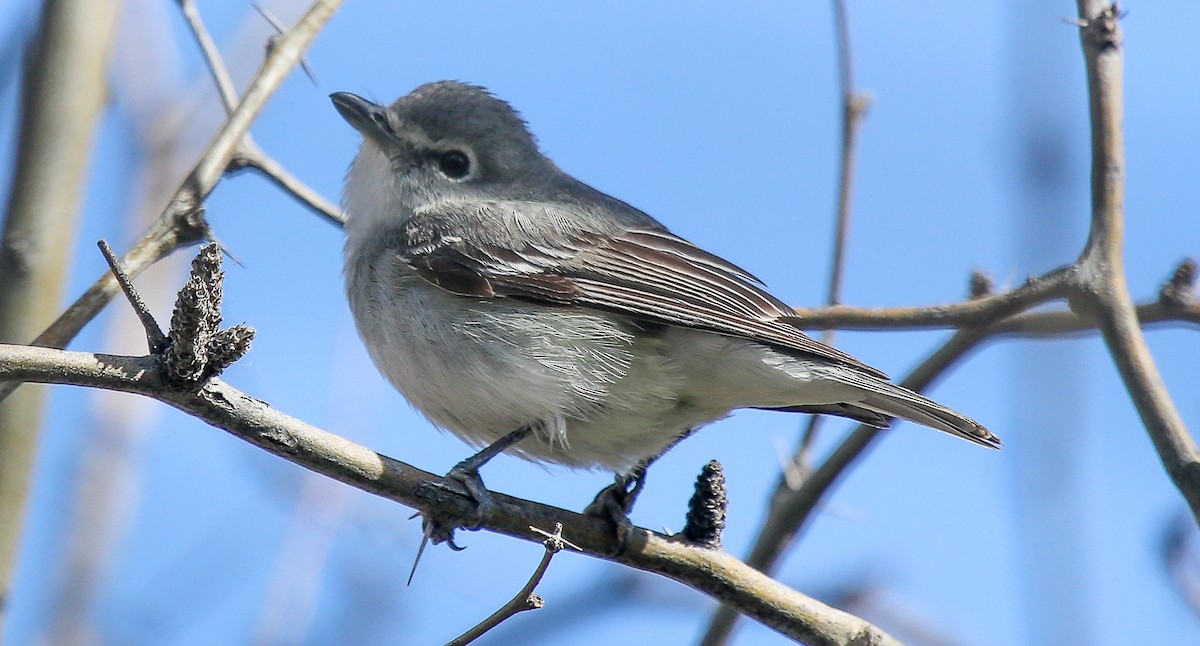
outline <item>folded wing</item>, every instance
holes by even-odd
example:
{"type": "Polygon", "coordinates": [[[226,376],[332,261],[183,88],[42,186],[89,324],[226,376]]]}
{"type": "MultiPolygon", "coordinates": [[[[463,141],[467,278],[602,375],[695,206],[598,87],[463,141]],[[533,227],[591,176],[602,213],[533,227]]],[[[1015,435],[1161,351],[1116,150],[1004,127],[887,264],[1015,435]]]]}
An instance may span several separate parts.
{"type": "Polygon", "coordinates": [[[841,351],[811,339],[789,321],[796,320],[794,311],[758,286],[762,283],[748,272],[663,230],[621,231],[611,235],[584,231],[562,232],[553,239],[521,244],[473,241],[455,234],[453,225],[467,217],[486,218],[494,222],[515,220],[505,209],[520,209],[523,202],[472,203],[469,214],[462,205],[446,204],[418,214],[405,227],[398,245],[403,260],[423,279],[454,294],[484,298],[521,298],[553,304],[589,306],[659,323],[695,328],[744,338],[849,366],[869,375],[885,379],[887,375],[841,351]]]}

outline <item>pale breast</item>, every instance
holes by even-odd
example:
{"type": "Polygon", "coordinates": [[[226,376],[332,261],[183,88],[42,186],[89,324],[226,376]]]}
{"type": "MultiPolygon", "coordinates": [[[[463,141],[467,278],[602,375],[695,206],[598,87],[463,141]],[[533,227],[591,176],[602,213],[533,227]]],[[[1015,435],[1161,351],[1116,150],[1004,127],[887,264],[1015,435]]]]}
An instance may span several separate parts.
{"type": "MultiPolygon", "coordinates": [[[[356,261],[347,265],[347,291],[358,328],[377,367],[414,406],[436,424],[475,444],[488,443],[524,425],[540,426],[549,434],[562,436],[544,438],[554,443],[571,443],[568,421],[602,417],[613,387],[625,377],[631,363],[630,348],[635,335],[614,316],[576,308],[545,306],[504,299],[485,301],[453,295],[423,281],[396,258],[381,253],[372,262],[356,261]]],[[[532,457],[544,457],[534,448],[532,457]]]]}

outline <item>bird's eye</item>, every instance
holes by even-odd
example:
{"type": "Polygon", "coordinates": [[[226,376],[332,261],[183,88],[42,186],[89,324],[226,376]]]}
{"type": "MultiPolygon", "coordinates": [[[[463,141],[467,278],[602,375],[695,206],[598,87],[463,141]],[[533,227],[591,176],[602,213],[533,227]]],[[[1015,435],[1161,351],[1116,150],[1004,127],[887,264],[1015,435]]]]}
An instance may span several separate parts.
{"type": "Polygon", "coordinates": [[[457,150],[449,150],[440,154],[438,158],[438,165],[441,172],[447,177],[451,179],[461,179],[469,174],[470,170],[470,161],[467,155],[461,151],[457,150]]]}

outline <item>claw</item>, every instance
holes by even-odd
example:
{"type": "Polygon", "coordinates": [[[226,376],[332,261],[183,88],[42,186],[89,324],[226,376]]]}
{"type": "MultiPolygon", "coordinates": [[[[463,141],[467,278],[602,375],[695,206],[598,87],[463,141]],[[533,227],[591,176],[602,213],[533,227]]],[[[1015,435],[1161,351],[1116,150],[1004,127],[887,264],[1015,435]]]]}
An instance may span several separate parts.
{"type": "Polygon", "coordinates": [[[424,535],[408,579],[410,583],[427,543],[432,541],[434,545],[445,543],[454,551],[461,551],[466,548],[454,542],[454,531],[460,527],[468,530],[478,529],[495,511],[497,504],[494,496],[486,489],[478,470],[492,458],[533,433],[532,427],[524,427],[506,435],[477,453],[454,466],[445,477],[461,484],[466,493],[476,504],[470,518],[458,518],[435,514],[427,509],[417,513],[422,517],[424,535]]]}
{"type": "Polygon", "coordinates": [[[629,515],[637,498],[645,486],[645,466],[640,465],[628,474],[618,474],[613,484],[601,490],[592,502],[584,510],[584,514],[606,519],[613,523],[618,540],[623,543],[632,526],[629,515]]]}

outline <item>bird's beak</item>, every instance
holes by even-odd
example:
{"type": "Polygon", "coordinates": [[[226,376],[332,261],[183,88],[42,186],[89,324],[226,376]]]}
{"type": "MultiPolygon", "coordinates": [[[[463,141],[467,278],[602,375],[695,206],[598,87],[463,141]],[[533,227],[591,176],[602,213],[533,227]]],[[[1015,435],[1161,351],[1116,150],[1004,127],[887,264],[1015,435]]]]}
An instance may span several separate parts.
{"type": "Polygon", "coordinates": [[[368,137],[377,142],[389,141],[395,139],[389,128],[385,107],[348,92],[338,92],[330,95],[332,103],[342,117],[365,137],[368,137]]]}

